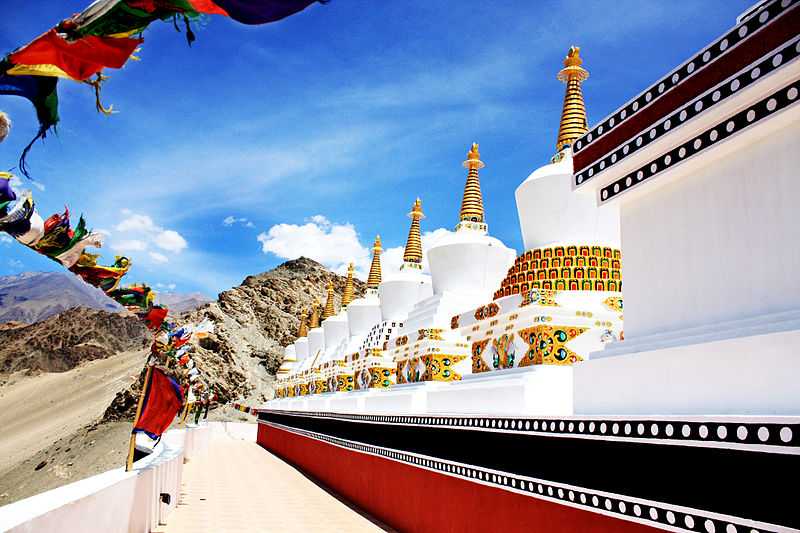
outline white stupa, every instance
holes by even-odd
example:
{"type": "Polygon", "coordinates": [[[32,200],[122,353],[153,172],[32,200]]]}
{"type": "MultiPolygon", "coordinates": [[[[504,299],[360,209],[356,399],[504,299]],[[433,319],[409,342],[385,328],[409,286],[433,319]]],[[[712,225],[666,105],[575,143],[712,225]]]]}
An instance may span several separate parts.
{"type": "Polygon", "coordinates": [[[300,324],[298,331],[298,337],[293,345],[295,354],[296,362],[294,366],[295,371],[300,363],[308,357],[309,351],[307,334],[308,336],[308,327],[307,323],[308,315],[307,310],[301,311],[300,324]]]}
{"type": "Polygon", "coordinates": [[[380,236],[376,236],[373,246],[373,256],[367,282],[367,288],[364,296],[353,301],[347,308],[347,314],[350,340],[348,344],[348,352],[358,350],[364,338],[373,326],[381,322],[382,316],[378,288],[381,282],[381,272],[380,255],[382,251],[380,236]]]}
{"type": "Polygon", "coordinates": [[[517,254],[499,240],[488,235],[488,227],[485,221],[482,196],[478,171],[485,166],[480,157],[477,143],[473,143],[464,165],[469,170],[461,206],[460,221],[453,232],[447,235],[427,252],[432,279],[433,296],[418,303],[409,315],[404,326],[404,331],[415,331],[422,328],[440,328],[449,327],[451,316],[490,301],[494,292],[517,254]]]}
{"type": "Polygon", "coordinates": [[[284,347],[284,355],[282,363],[277,372],[277,376],[280,378],[283,378],[289,375],[297,362],[295,346],[296,345],[292,344],[284,347]]]}
{"type": "Polygon", "coordinates": [[[620,245],[620,223],[618,206],[599,209],[592,194],[576,194],[572,187],[573,175],[572,142],[587,131],[587,118],[580,84],[590,76],[582,66],[579,47],[572,47],[564,63],[564,67],[558,74],[558,79],[567,84],[563,110],[556,147],[557,153],[548,164],[537,169],[516,188],[515,196],[525,250],[561,245],[590,243],[618,249],[620,245]]]}
{"type": "Polygon", "coordinates": [[[322,317],[322,326],[324,333],[324,354],[331,353],[344,340],[348,337],[349,333],[348,322],[346,313],[335,314],[335,300],[333,283],[329,281],[327,288],[327,298],[322,317]]]}
{"type": "Polygon", "coordinates": [[[395,322],[403,322],[417,302],[433,295],[431,277],[423,273],[422,261],[423,257],[420,228],[420,220],[424,218],[421,200],[417,198],[409,215],[412,220],[403,256],[404,261],[399,272],[381,283],[378,288],[382,313],[384,321],[395,322]]]}
{"type": "MultiPolygon", "coordinates": [[[[323,329],[325,333],[325,350],[317,365],[320,366],[341,357],[345,353],[346,347],[349,340],[349,325],[348,316],[346,311],[347,307],[353,299],[354,287],[353,283],[354,269],[354,265],[350,263],[347,273],[347,278],[341,302],[341,307],[338,313],[326,318],[322,324],[323,329]]],[[[331,300],[332,296],[332,285],[328,286],[328,299],[331,300]]],[[[328,305],[326,302],[326,315],[328,312],[328,305]]],[[[330,312],[335,311],[331,308],[330,312]]]]}
{"type": "Polygon", "coordinates": [[[325,335],[320,323],[319,314],[319,309],[320,305],[319,301],[315,299],[312,308],[312,312],[310,328],[308,336],[308,354],[309,364],[303,365],[305,369],[309,368],[322,353],[325,346],[325,335]]]}

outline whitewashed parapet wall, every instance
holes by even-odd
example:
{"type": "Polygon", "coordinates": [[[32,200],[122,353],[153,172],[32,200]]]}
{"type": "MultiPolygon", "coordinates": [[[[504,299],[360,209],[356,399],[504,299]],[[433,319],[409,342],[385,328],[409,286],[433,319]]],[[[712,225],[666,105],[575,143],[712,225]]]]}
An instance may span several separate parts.
{"type": "Polygon", "coordinates": [[[122,467],[51,490],[0,508],[0,531],[17,533],[40,532],[121,533],[146,533],[165,523],[168,515],[177,506],[184,462],[204,453],[208,447],[210,431],[206,426],[169,431],[165,434],[155,453],[137,462],[132,471],[126,473],[122,467]]]}

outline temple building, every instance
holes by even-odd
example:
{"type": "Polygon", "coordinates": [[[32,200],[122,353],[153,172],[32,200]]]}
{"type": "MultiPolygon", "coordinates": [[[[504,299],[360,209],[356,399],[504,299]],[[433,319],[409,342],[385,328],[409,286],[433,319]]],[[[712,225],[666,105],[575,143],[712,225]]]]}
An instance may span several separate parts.
{"type": "MultiPolygon", "coordinates": [[[[314,328],[317,305],[312,306],[312,329],[309,335],[309,357],[293,369],[297,394],[391,388],[395,384],[443,382],[524,367],[532,372],[501,384],[504,396],[512,400],[497,411],[528,412],[541,409],[539,382],[571,381],[571,372],[545,366],[568,366],[588,359],[592,353],[623,337],[621,261],[618,210],[601,211],[590,196],[571,192],[572,143],[588,130],[581,85],[588,77],[578,47],[571,47],[557,76],[566,86],[555,154],[550,162],[534,171],[518,188],[516,196],[523,239],[529,248],[514,260],[515,253],[487,232],[479,172],[484,166],[477,143],[472,144],[463,165],[467,172],[456,229],[427,250],[431,276],[422,273],[421,221],[424,215],[420,198],[412,206],[403,264],[398,274],[382,281],[380,236],[375,239],[366,295],[347,306],[347,313],[335,317],[330,285],[321,327],[314,328]]],[[[481,404],[473,402],[484,385],[490,391],[497,387],[495,381],[471,381],[471,387],[424,392],[425,402],[433,408],[481,411],[481,404]]],[[[379,408],[406,409],[421,403],[415,394],[400,388],[369,400],[379,408]]],[[[563,389],[558,403],[548,402],[547,409],[562,412],[572,408],[568,387],[563,389]]],[[[351,403],[352,399],[324,398],[326,408],[338,402],[351,403]]]]}
{"type": "Polygon", "coordinates": [[[381,280],[379,238],[375,242],[366,295],[346,306],[348,337],[325,354],[324,385],[309,386],[306,358],[321,343],[301,336],[287,351],[276,395],[259,414],[259,444],[307,471],[383,521],[400,530],[433,531],[800,531],[800,518],[792,491],[769,491],[777,473],[796,472],[800,455],[800,359],[796,354],[800,341],[800,225],[796,224],[800,160],[800,0],[762,0],[744,13],[718,37],[590,128],[582,92],[589,75],[578,47],[570,47],[555,78],[566,86],[553,156],[518,183],[515,196],[524,251],[517,253],[489,234],[479,178],[484,165],[477,143],[470,146],[464,163],[467,173],[456,229],[427,250],[430,277],[422,270],[421,201],[415,201],[400,275],[381,280]],[[448,512],[430,511],[444,497],[448,512]]]}

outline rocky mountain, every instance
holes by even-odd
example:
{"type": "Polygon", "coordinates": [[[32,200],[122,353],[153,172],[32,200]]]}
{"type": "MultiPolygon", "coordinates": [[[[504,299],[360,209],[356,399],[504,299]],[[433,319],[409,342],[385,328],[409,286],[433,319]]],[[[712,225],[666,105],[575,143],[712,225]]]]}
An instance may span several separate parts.
{"type": "MultiPolygon", "coordinates": [[[[335,292],[336,310],[340,308],[346,277],[334,274],[315,261],[303,257],[287,262],[268,272],[247,277],[240,285],[221,293],[217,300],[181,317],[197,323],[207,317],[216,323],[216,332],[208,338],[201,341],[196,360],[200,369],[226,398],[248,398],[258,401],[271,398],[275,372],[282,362],[284,347],[294,341],[299,324],[300,311],[309,307],[315,298],[324,306],[327,282],[332,280],[335,292]]],[[[358,280],[354,280],[356,298],[364,292],[365,284],[358,280]]]]}
{"type": "Polygon", "coordinates": [[[29,272],[17,275],[0,277],[0,322],[21,322],[31,324],[76,307],[81,307],[114,312],[123,309],[101,291],[85,283],[79,277],[67,272],[29,272]]]}
{"type": "Polygon", "coordinates": [[[136,316],[84,308],[74,308],[33,324],[0,329],[0,375],[23,370],[30,372],[62,372],[74,368],[84,361],[107,358],[120,352],[145,349],[149,344],[150,335],[140,320],[136,316]]]}
{"type": "MultiPolygon", "coordinates": [[[[301,310],[308,308],[316,297],[323,306],[327,295],[326,287],[329,280],[334,283],[336,310],[340,309],[346,278],[332,273],[313,260],[302,257],[287,262],[268,272],[247,277],[240,285],[221,293],[216,301],[178,317],[176,321],[199,323],[207,317],[215,323],[215,332],[196,346],[193,358],[204,379],[215,389],[221,403],[239,399],[261,402],[272,397],[275,374],[283,359],[283,348],[295,340],[301,310]]],[[[104,421],[126,420],[133,417],[142,379],[118,394],[103,416],[104,421]]],[[[354,284],[356,298],[363,293],[366,284],[356,279],[354,284]]]]}
{"type": "Polygon", "coordinates": [[[203,305],[212,301],[212,299],[200,293],[188,293],[188,294],[168,292],[158,292],[156,295],[156,303],[167,307],[174,314],[180,314],[195,310],[203,305]]]}

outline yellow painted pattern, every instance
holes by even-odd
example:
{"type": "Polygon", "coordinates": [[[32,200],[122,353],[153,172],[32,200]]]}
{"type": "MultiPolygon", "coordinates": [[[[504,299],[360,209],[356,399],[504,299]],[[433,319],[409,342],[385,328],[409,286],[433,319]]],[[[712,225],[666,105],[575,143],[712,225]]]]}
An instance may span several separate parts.
{"type": "Polygon", "coordinates": [[[518,331],[518,335],[528,344],[528,349],[524,357],[520,359],[518,367],[523,367],[541,364],[562,365],[569,365],[583,360],[579,355],[566,347],[567,343],[585,332],[588,328],[584,327],[562,326],[539,325],[518,331]]]}

